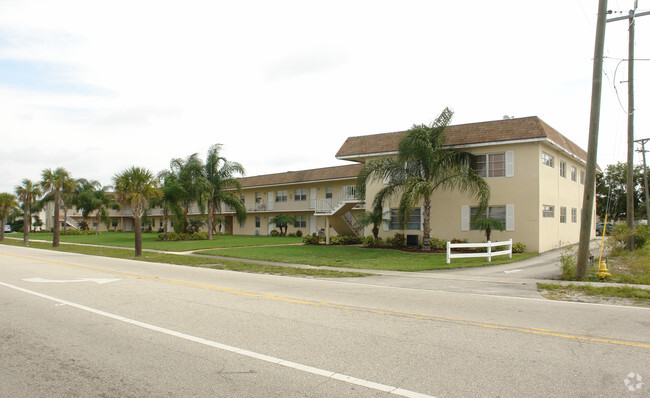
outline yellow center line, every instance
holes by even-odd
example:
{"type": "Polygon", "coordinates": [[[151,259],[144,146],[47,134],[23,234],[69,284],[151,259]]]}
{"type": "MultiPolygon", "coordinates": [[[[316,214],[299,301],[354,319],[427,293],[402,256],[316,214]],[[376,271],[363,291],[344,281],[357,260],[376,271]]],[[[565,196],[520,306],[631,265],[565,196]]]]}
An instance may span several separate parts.
{"type": "Polygon", "coordinates": [[[388,310],[380,310],[319,301],[313,301],[269,294],[252,292],[217,286],[191,282],[142,275],[58,261],[11,254],[0,253],[4,256],[37,261],[45,263],[99,272],[111,273],[126,277],[146,280],[221,292],[225,293],[310,306],[363,312],[372,314],[451,323],[489,329],[510,331],[573,340],[601,343],[640,348],[650,348],[650,344],[647,344],[600,336],[593,336],[572,334],[546,329],[523,327],[465,320],[460,319],[388,310]]]}

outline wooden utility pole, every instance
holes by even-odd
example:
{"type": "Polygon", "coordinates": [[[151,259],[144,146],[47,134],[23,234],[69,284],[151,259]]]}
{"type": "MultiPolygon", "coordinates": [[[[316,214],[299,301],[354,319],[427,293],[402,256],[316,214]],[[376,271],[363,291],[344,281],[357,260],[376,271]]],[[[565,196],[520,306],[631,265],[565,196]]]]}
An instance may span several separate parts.
{"type": "Polygon", "coordinates": [[[582,279],[586,276],[590,239],[592,231],[592,222],[595,190],[596,166],[600,112],[602,84],[603,56],[607,7],[607,0],[599,0],[598,15],[597,20],[592,79],[592,90],[588,147],[585,184],[583,195],[580,235],[576,272],[576,279],[582,279]]]}
{"type": "MultiPolygon", "coordinates": [[[[634,45],[635,21],[634,16],[637,6],[637,1],[635,0],[634,9],[629,11],[629,32],[628,55],[628,143],[627,166],[627,178],[626,183],[627,187],[626,204],[626,222],[628,230],[631,231],[634,227],[634,161],[634,87],[633,83],[634,69],[634,45]]],[[[630,233],[628,236],[627,245],[629,251],[634,251],[635,241],[634,234],[630,233]]]]}
{"type": "Polygon", "coordinates": [[[643,168],[644,186],[645,194],[646,216],[646,220],[650,226],[650,204],[648,188],[648,176],[646,162],[646,158],[645,153],[648,152],[645,148],[645,143],[650,141],[650,138],[635,140],[635,142],[641,142],[642,149],[636,151],[642,153],[643,159],[643,168]]]}

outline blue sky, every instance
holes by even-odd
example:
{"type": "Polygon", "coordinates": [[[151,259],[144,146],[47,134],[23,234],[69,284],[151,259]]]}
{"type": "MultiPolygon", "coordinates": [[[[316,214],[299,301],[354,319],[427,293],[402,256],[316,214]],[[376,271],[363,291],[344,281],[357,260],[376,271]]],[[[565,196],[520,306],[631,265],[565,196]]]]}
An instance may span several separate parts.
{"type": "MultiPolygon", "coordinates": [[[[223,143],[225,156],[244,165],[250,175],[346,164],[333,157],[347,137],[408,129],[412,124],[431,122],[446,105],[455,111],[454,124],[536,115],[581,146],[587,146],[592,65],[597,2],[585,0],[432,2],[428,1],[332,1],[325,3],[286,0],[235,2],[213,1],[116,1],[109,3],[84,0],[37,1],[33,0],[0,0],[0,128],[4,142],[0,149],[0,192],[10,191],[24,178],[38,180],[44,168],[66,167],[74,177],[93,178],[110,185],[112,175],[131,165],[145,166],[156,172],[168,167],[170,160],[197,152],[203,156],[211,144],[223,143]]],[[[608,24],[598,163],[602,166],[626,159],[626,115],[618,100],[627,105],[627,69],[624,62],[613,76],[619,60],[627,57],[627,30],[624,22],[608,24]]],[[[638,139],[650,136],[650,61],[635,63],[636,107],[635,122],[638,139]]],[[[636,58],[650,59],[650,16],[637,20],[636,58]]],[[[609,8],[627,12],[634,1],[609,1],[609,8]]],[[[641,0],[639,9],[648,10],[650,5],[641,0]]]]}

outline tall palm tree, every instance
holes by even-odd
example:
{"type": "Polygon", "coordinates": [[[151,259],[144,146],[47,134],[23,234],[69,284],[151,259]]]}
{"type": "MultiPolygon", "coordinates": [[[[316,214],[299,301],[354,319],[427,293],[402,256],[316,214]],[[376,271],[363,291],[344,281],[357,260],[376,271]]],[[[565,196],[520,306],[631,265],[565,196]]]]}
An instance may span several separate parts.
{"type": "Polygon", "coordinates": [[[152,200],[151,205],[153,207],[159,207],[162,209],[163,241],[167,241],[168,223],[170,212],[173,214],[183,214],[179,204],[184,191],[178,182],[176,175],[169,170],[163,170],[157,175],[162,188],[162,196],[158,199],[152,200]]]}
{"type": "Polygon", "coordinates": [[[95,212],[96,223],[95,234],[99,235],[99,226],[102,221],[109,227],[110,221],[109,209],[119,210],[120,206],[114,199],[113,195],[107,190],[111,187],[103,187],[97,182],[90,183],[86,184],[82,181],[81,185],[83,190],[79,193],[76,202],[76,206],[82,213],[82,217],[87,226],[87,220],[91,213],[95,212]]]}
{"type": "Polygon", "coordinates": [[[360,171],[357,182],[358,192],[365,197],[366,183],[383,181],[387,184],[375,195],[373,208],[381,207],[384,202],[395,196],[400,196],[398,213],[399,225],[404,227],[414,207],[423,202],[423,250],[430,251],[430,219],[432,194],[438,189],[455,190],[468,194],[480,204],[479,215],[488,205],[490,193],[488,183],[473,169],[474,159],[472,154],[445,146],[445,131],[454,113],[446,107],[441,114],[429,125],[415,125],[404,134],[399,144],[397,157],[371,160],[360,171]]]}
{"type": "Polygon", "coordinates": [[[38,184],[28,179],[23,179],[22,183],[23,184],[15,187],[15,192],[19,199],[23,204],[24,211],[23,220],[24,218],[23,232],[24,244],[28,246],[29,240],[29,234],[31,226],[31,221],[30,206],[35,205],[42,194],[42,192],[38,184]]]}
{"type": "Polygon", "coordinates": [[[182,224],[184,232],[187,232],[189,225],[189,211],[192,204],[196,204],[201,212],[205,207],[205,203],[209,190],[209,184],[204,175],[204,162],[199,158],[197,153],[191,155],[184,160],[179,158],[172,159],[170,165],[171,171],[175,176],[177,186],[178,190],[179,200],[183,213],[182,224]]]}
{"type": "Polygon", "coordinates": [[[59,247],[60,231],[60,211],[62,192],[74,190],[74,182],[67,170],[61,167],[59,167],[53,171],[50,169],[44,169],[42,172],[42,180],[40,184],[44,192],[53,193],[54,195],[54,214],[53,237],[53,247],[59,247]]]}
{"type": "Polygon", "coordinates": [[[215,217],[215,213],[221,213],[222,209],[222,203],[228,206],[234,210],[237,220],[241,225],[245,222],[247,214],[245,205],[232,189],[236,189],[238,194],[241,194],[241,185],[236,176],[245,174],[245,170],[241,164],[237,162],[232,162],[221,156],[220,157],[221,144],[215,144],[210,147],[207,154],[205,165],[205,178],[209,184],[209,189],[207,199],[208,221],[208,239],[212,241],[212,231],[215,217]]]}
{"type": "Polygon", "coordinates": [[[141,223],[142,217],[149,206],[150,199],[161,197],[162,193],[158,185],[158,180],[152,172],[147,169],[133,166],[113,176],[113,179],[116,193],[120,199],[129,204],[134,217],[135,245],[135,256],[138,257],[142,256],[142,234],[141,223]]]}
{"type": "Polygon", "coordinates": [[[7,217],[10,211],[18,206],[18,202],[16,196],[12,194],[8,193],[0,193],[0,211],[2,222],[2,229],[0,233],[0,241],[4,240],[5,234],[5,229],[4,227],[7,221],[7,217]]]}

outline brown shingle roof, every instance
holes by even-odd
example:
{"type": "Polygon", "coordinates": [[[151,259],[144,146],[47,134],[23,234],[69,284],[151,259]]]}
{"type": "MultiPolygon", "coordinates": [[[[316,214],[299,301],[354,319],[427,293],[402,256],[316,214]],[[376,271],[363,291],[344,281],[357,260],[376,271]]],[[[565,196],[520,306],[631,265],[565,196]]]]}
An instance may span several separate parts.
{"type": "Polygon", "coordinates": [[[351,165],[337,166],[324,168],[296,171],[290,171],[282,173],[271,174],[248,177],[238,178],[243,188],[247,188],[259,186],[290,184],[328,180],[333,180],[349,178],[356,178],[363,165],[359,164],[353,164],[351,165]]]}
{"type": "MultiPolygon", "coordinates": [[[[457,146],[539,139],[547,139],[586,162],[587,153],[581,148],[537,117],[529,117],[449,126],[446,130],[446,145],[457,146]]],[[[405,132],[387,133],[353,137],[349,137],[338,151],[336,157],[340,159],[353,159],[376,154],[396,153],[399,141],[405,132]]]]}

